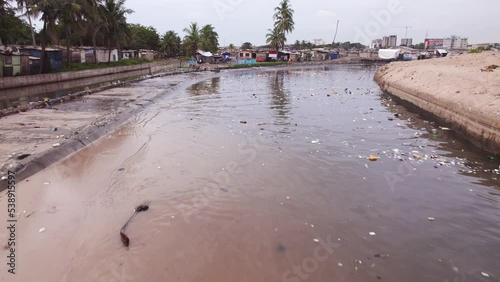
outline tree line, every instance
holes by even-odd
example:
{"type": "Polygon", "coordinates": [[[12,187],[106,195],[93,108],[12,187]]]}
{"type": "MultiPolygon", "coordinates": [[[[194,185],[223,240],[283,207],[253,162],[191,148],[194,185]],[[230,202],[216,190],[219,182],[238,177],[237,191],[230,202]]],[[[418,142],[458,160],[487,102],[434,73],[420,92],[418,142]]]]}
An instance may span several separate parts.
{"type": "MultiPolygon", "coordinates": [[[[218,50],[219,45],[217,33],[212,25],[206,25],[201,27],[196,23],[192,23],[184,30],[186,34],[182,40],[178,33],[172,30],[167,31],[162,37],[154,27],[128,23],[127,16],[135,12],[125,6],[125,0],[0,0],[0,44],[13,44],[41,46],[42,51],[41,62],[43,67],[47,45],[53,44],[66,45],[67,55],[66,63],[71,66],[71,55],[69,51],[72,46],[94,46],[94,58],[96,62],[96,50],[98,45],[110,49],[130,49],[134,50],[145,49],[163,52],[167,57],[184,56],[193,56],[198,49],[214,52],[218,50]],[[33,21],[38,19],[42,22],[42,28],[37,32],[33,27],[33,21]]],[[[108,60],[110,61],[111,51],[108,60]]]]}

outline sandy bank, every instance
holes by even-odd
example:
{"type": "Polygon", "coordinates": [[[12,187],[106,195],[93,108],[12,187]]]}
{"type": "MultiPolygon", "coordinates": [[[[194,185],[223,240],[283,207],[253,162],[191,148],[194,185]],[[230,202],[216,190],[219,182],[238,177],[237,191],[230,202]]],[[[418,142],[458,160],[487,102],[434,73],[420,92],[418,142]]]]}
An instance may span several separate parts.
{"type": "MultiPolygon", "coordinates": [[[[161,98],[180,83],[189,79],[193,79],[202,74],[186,74],[168,77],[169,84],[160,88],[146,81],[139,83],[132,83],[125,87],[118,87],[78,98],[70,102],[63,102],[53,103],[50,107],[42,109],[36,109],[8,116],[0,117],[0,177],[4,177],[9,170],[17,172],[19,181],[25,179],[46,168],[61,159],[87,146],[98,139],[111,133],[133,116],[142,111],[156,100],[161,98]]],[[[0,190],[6,189],[6,185],[1,185],[0,190]]]]}
{"type": "Polygon", "coordinates": [[[469,141],[483,149],[496,154],[500,154],[500,67],[492,71],[484,71],[488,66],[495,65],[500,66],[500,53],[490,52],[486,52],[479,54],[468,54],[429,60],[406,62],[395,62],[382,67],[376,72],[375,79],[383,90],[415,105],[441,118],[452,125],[453,129],[464,135],[469,141]]]}

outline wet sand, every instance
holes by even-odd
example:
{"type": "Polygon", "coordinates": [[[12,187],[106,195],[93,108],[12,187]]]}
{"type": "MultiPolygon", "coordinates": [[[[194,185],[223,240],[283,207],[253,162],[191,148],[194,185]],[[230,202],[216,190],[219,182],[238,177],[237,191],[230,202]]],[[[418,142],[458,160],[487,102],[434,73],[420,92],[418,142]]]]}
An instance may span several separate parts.
{"type": "MultiPolygon", "coordinates": [[[[70,102],[61,102],[53,103],[44,109],[36,109],[8,116],[0,117],[0,164],[0,177],[6,176],[8,170],[19,172],[30,175],[59,160],[87,144],[112,131],[136,112],[141,110],[156,99],[184,81],[191,79],[194,75],[179,75],[164,77],[165,85],[152,87],[147,85],[133,84],[126,87],[118,87],[82,97],[70,102]]],[[[0,187],[0,191],[5,189],[7,187],[0,187]]]]}
{"type": "MultiPolygon", "coordinates": [[[[14,277],[4,271],[0,272],[1,281],[334,281],[488,281],[481,271],[498,280],[500,255],[497,251],[500,242],[498,161],[488,159],[489,155],[473,149],[420,113],[402,107],[383,94],[372,80],[375,69],[364,66],[334,66],[296,70],[247,70],[239,72],[223,72],[206,79],[194,78],[132,118],[114,133],[19,184],[17,197],[20,213],[18,234],[18,274],[14,277]],[[133,212],[134,206],[148,201],[151,209],[139,214],[129,226],[130,248],[125,248],[120,240],[119,230],[133,212]],[[375,163],[367,159],[371,154],[380,157],[375,163]]],[[[164,77],[139,83],[145,87],[168,87],[164,77]]],[[[6,210],[6,197],[2,193],[0,209],[6,210]]],[[[0,243],[4,245],[7,234],[1,232],[0,243]]],[[[0,222],[6,222],[6,214],[1,212],[0,222]]]]}

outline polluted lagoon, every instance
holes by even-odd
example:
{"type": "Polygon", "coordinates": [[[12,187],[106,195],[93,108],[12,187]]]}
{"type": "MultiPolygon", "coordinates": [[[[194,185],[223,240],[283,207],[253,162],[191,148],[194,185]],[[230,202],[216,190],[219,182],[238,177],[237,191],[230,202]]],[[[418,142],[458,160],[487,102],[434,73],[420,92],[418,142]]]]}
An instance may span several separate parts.
{"type": "MultiPolygon", "coordinates": [[[[257,69],[225,72],[209,75],[194,74],[110,135],[21,183],[23,202],[31,203],[34,214],[19,233],[19,258],[25,270],[14,278],[22,281],[166,281],[237,281],[487,281],[499,275],[500,252],[499,161],[458,138],[447,126],[421,112],[401,104],[382,92],[373,81],[376,66],[353,65],[281,69],[257,69]],[[137,215],[126,231],[131,244],[126,249],[120,240],[119,231],[137,205],[148,202],[149,209],[137,215]]],[[[138,83],[165,90],[177,77],[162,77],[138,83]]]]}

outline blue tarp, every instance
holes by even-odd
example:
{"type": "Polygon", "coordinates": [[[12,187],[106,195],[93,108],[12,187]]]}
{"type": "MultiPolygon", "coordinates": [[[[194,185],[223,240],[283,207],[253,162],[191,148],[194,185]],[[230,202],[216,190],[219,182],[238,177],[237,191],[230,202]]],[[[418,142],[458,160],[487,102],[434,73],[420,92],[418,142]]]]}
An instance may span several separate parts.
{"type": "Polygon", "coordinates": [[[237,60],[237,63],[235,64],[255,64],[257,63],[256,59],[247,59],[245,60],[237,60]]]}

